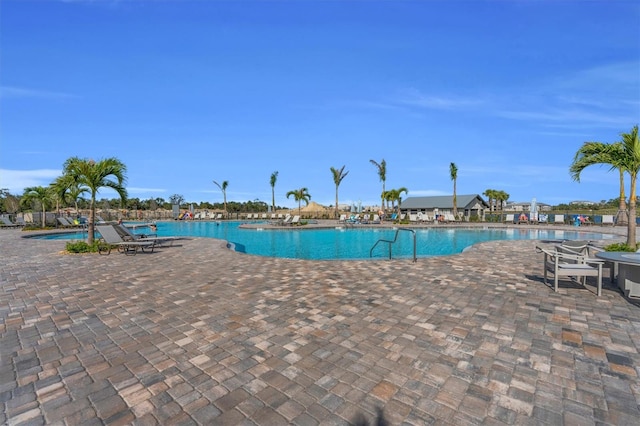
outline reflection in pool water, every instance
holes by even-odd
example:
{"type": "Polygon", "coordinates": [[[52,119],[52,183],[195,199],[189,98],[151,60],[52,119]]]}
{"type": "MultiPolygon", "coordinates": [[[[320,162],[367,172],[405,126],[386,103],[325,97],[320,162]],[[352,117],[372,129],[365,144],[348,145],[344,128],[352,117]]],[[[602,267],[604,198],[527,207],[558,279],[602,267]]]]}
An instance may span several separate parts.
{"type": "MultiPolygon", "coordinates": [[[[255,255],[290,258],[335,260],[336,259],[369,259],[371,249],[379,239],[393,240],[396,229],[387,227],[310,229],[298,228],[277,229],[261,228],[240,228],[241,221],[221,222],[170,221],[157,223],[159,236],[180,236],[222,239],[235,245],[236,250],[255,255]]],[[[418,257],[440,256],[459,253],[476,243],[497,240],[520,240],[524,239],[547,240],[595,240],[613,238],[609,235],[594,233],[551,229],[511,228],[437,228],[414,228],[416,235],[416,248],[418,257]]],[[[393,258],[411,258],[413,254],[413,243],[412,234],[408,232],[401,232],[392,248],[393,258]]],[[[378,244],[372,254],[373,258],[388,258],[388,244],[378,244]]],[[[46,237],[58,239],[86,239],[86,233],[76,233],[46,237]]],[[[136,228],[135,232],[140,233],[150,232],[148,228],[136,228]]]]}

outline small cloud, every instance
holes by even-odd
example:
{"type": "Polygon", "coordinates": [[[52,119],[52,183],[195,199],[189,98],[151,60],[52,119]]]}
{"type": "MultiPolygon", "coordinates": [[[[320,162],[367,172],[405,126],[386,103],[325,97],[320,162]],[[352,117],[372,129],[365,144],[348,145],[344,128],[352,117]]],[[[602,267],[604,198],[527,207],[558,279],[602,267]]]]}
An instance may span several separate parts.
{"type": "Polygon", "coordinates": [[[26,88],[7,86],[0,86],[0,98],[5,99],[13,98],[18,99],[30,98],[53,99],[74,99],[80,97],[73,94],[43,90],[26,88]]]}
{"type": "Polygon", "coordinates": [[[22,194],[25,188],[36,186],[47,186],[53,182],[57,177],[61,175],[61,170],[55,169],[20,170],[19,170],[0,169],[0,188],[7,188],[11,194],[18,195],[22,194]]]}
{"type": "Polygon", "coordinates": [[[131,187],[127,187],[127,191],[130,193],[164,193],[168,191],[166,189],[156,188],[151,188],[131,187]]]}
{"type": "Polygon", "coordinates": [[[446,96],[426,95],[417,90],[413,89],[404,91],[396,101],[396,102],[400,104],[422,108],[444,110],[448,110],[474,107],[483,104],[483,100],[476,98],[469,98],[450,95],[446,96]]]}

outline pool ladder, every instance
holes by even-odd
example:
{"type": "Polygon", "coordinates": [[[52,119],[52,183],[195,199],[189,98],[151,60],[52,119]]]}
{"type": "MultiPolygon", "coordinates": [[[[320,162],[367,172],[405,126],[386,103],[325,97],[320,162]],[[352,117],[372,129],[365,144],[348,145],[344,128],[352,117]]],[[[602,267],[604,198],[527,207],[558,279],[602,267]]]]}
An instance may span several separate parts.
{"type": "Polygon", "coordinates": [[[394,236],[393,240],[380,239],[374,244],[370,250],[370,259],[372,256],[373,251],[378,244],[379,243],[387,243],[389,251],[389,259],[393,258],[392,257],[392,245],[396,242],[398,235],[400,231],[405,231],[413,233],[413,262],[417,262],[416,249],[416,235],[415,230],[407,228],[397,228],[394,236]]]}

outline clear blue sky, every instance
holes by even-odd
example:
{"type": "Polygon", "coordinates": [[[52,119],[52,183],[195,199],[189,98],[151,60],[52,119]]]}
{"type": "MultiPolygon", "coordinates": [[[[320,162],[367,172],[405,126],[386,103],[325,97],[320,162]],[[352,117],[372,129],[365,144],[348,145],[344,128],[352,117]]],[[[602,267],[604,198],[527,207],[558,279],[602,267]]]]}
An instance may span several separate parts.
{"type": "MultiPolygon", "coordinates": [[[[387,162],[386,189],[408,187],[408,196],[452,194],[449,163],[458,166],[457,194],[482,194],[487,188],[507,191],[512,202],[532,200],[552,204],[577,200],[605,201],[618,196],[618,174],[597,166],[584,172],[581,183],[572,182],[568,169],[576,151],[584,141],[614,142],[640,122],[640,2],[617,0],[589,1],[317,1],[306,0],[254,1],[3,0],[0,4],[0,186],[19,196],[26,186],[47,185],[60,174],[64,161],[73,156],[97,159],[117,157],[127,165],[129,196],[144,199],[182,194],[189,202],[222,202],[222,193],[211,181],[228,181],[228,201],[271,200],[270,174],[277,170],[276,203],[283,206],[297,206],[285,193],[306,186],[314,202],[333,205],[336,190],[329,167],[346,167],[349,173],[340,186],[340,203],[378,204],[382,186],[371,160],[387,162]]],[[[100,196],[111,198],[116,195],[105,190],[100,196]]]]}

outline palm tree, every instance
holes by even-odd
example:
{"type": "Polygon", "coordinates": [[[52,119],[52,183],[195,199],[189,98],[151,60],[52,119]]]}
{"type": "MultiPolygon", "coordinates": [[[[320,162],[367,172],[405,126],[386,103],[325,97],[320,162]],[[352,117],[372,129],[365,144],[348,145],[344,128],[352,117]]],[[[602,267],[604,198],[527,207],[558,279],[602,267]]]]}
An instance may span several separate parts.
{"type": "Polygon", "coordinates": [[[61,175],[51,185],[53,189],[61,200],[66,203],[73,201],[76,213],[79,212],[78,204],[78,200],[82,199],[81,195],[89,192],[87,188],[80,187],[73,179],[70,175],[61,175]]]}
{"type": "Polygon", "coordinates": [[[221,190],[223,194],[224,205],[225,217],[227,216],[227,205],[226,190],[228,186],[228,181],[223,181],[222,184],[220,184],[215,181],[213,181],[214,184],[218,186],[221,190]]]}
{"type": "Polygon", "coordinates": [[[52,205],[55,196],[50,187],[35,186],[26,188],[25,189],[20,201],[21,206],[29,208],[34,204],[39,203],[42,210],[42,228],[46,228],[46,211],[49,206],[52,205]]]}
{"type": "Polygon", "coordinates": [[[385,193],[386,171],[386,162],[384,159],[379,163],[372,159],[369,161],[377,168],[379,177],[382,183],[381,202],[381,210],[385,211],[384,210],[385,206],[384,207],[385,193]]]}
{"type": "Polygon", "coordinates": [[[65,162],[63,168],[63,175],[69,176],[75,186],[86,190],[91,195],[90,204],[90,213],[88,221],[88,243],[93,244],[94,240],[95,222],[96,200],[97,194],[101,188],[109,188],[117,192],[123,203],[127,200],[127,191],[124,185],[126,181],[126,167],[121,161],[116,158],[109,158],[98,161],[83,159],[76,157],[72,157],[65,162]]]}
{"type": "Polygon", "coordinates": [[[625,154],[622,141],[611,144],[596,142],[585,142],[575,155],[574,160],[570,168],[570,172],[573,179],[578,182],[580,181],[580,174],[586,167],[597,164],[604,165],[611,165],[611,170],[617,169],[619,173],[619,207],[616,222],[622,225],[627,224],[628,219],[624,181],[624,175],[625,171],[623,159],[625,154]]]}
{"type": "Polygon", "coordinates": [[[394,189],[387,191],[387,199],[392,202],[392,209],[395,209],[395,203],[397,200],[397,211],[398,217],[400,214],[400,208],[402,200],[402,193],[408,193],[408,189],[404,187],[400,187],[402,188],[394,189]]]}
{"type": "Polygon", "coordinates": [[[308,189],[303,187],[297,190],[288,191],[286,195],[287,199],[291,196],[293,196],[295,201],[297,201],[299,205],[299,215],[301,215],[301,203],[304,201],[307,206],[311,197],[312,196],[308,193],[308,189]]]}
{"type": "Polygon", "coordinates": [[[497,191],[492,189],[488,189],[482,194],[485,195],[488,199],[488,203],[490,207],[490,213],[493,209],[494,203],[494,200],[497,201],[496,198],[496,193],[497,191]]]}
{"type": "Polygon", "coordinates": [[[275,187],[278,175],[278,171],[276,171],[271,174],[270,179],[270,185],[272,189],[272,212],[275,212],[276,207],[275,204],[275,187]]]}
{"type": "Polygon", "coordinates": [[[449,167],[451,180],[453,181],[453,215],[457,217],[457,202],[456,187],[457,175],[458,169],[455,163],[451,162],[449,167]]]}
{"type": "Polygon", "coordinates": [[[338,190],[339,186],[343,179],[347,176],[349,172],[344,172],[345,166],[344,164],[341,169],[336,169],[332,166],[330,169],[332,173],[336,189],[335,194],[335,217],[337,218],[339,217],[338,198],[338,190]]]}
{"type": "Polygon", "coordinates": [[[510,196],[511,195],[502,190],[497,190],[494,195],[496,200],[496,204],[499,204],[501,212],[501,216],[502,216],[502,212],[504,208],[504,204],[509,198],[510,196]]]}
{"type": "MultiPolygon", "coordinates": [[[[603,164],[610,165],[612,169],[617,169],[621,171],[621,174],[628,173],[630,177],[630,191],[629,206],[627,221],[627,246],[636,248],[636,186],[638,174],[640,171],[640,142],[638,138],[638,124],[632,128],[631,133],[621,133],[622,141],[616,143],[610,144],[595,142],[585,142],[575,155],[574,160],[570,168],[570,172],[574,180],[579,181],[580,172],[588,166],[596,164],[603,164]]],[[[624,199],[623,192],[622,188],[620,199],[624,199]]],[[[621,188],[623,187],[623,178],[621,188]]]]}

